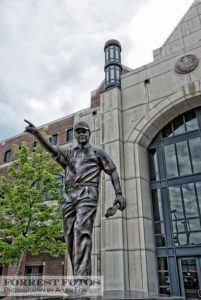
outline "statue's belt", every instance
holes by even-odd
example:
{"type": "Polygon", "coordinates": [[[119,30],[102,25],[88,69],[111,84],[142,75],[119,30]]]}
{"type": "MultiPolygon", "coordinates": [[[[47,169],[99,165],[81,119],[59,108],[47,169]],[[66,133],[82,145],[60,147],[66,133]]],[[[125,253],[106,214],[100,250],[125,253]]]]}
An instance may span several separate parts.
{"type": "Polygon", "coordinates": [[[99,184],[98,183],[90,182],[85,182],[81,183],[78,183],[68,184],[65,186],[66,190],[77,188],[83,187],[90,186],[98,187],[99,184]]]}

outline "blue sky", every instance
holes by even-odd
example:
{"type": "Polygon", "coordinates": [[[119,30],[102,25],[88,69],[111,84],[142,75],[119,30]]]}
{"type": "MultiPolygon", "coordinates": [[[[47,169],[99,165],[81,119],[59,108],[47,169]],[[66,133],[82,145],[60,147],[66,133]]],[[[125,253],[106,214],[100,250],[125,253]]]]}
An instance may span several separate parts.
{"type": "Polygon", "coordinates": [[[90,104],[90,92],[96,89],[104,78],[104,55],[103,48],[106,41],[111,38],[118,39],[122,46],[122,63],[134,69],[152,61],[152,51],[161,46],[193,2],[193,0],[82,0],[0,0],[0,125],[0,141],[23,132],[25,125],[22,119],[26,118],[38,126],[65,116],[82,109],[87,108],[90,104]]]}

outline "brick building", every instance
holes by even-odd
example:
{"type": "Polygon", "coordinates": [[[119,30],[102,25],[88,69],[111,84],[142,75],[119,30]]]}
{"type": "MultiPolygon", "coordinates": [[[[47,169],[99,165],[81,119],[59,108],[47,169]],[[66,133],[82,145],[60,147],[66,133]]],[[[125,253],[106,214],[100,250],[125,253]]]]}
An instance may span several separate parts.
{"type": "MultiPolygon", "coordinates": [[[[32,272],[32,274],[55,275],[62,276],[67,274],[67,255],[60,255],[60,257],[56,258],[51,257],[47,254],[42,254],[39,256],[32,256],[27,254],[24,258],[21,266],[19,275],[23,275],[28,272],[32,272]]],[[[41,126],[39,129],[45,128],[47,135],[51,136],[50,142],[56,145],[66,145],[69,147],[73,147],[73,137],[74,115],[68,115],[68,116],[41,126]]],[[[0,142],[0,176],[7,176],[7,169],[8,167],[14,159],[13,143],[20,146],[24,140],[25,141],[31,153],[36,145],[37,141],[31,134],[25,132],[23,133],[0,142]]],[[[105,85],[105,80],[100,85],[96,91],[92,92],[91,99],[91,114],[95,121],[97,113],[97,110],[100,106],[100,94],[104,91],[105,85]]],[[[15,269],[15,265],[6,265],[0,264],[0,276],[9,276],[13,274],[15,269]]],[[[129,68],[123,66],[122,73],[128,72],[129,68]]],[[[86,109],[81,112],[85,114],[86,109]]]]}
{"type": "MultiPolygon", "coordinates": [[[[196,297],[201,287],[201,149],[201,8],[201,0],[195,0],[192,5],[160,49],[154,51],[154,61],[135,70],[125,68],[120,77],[120,72],[122,67],[120,58],[121,46],[117,41],[112,40],[105,43],[105,81],[91,95],[91,107],[46,125],[48,134],[57,135],[57,144],[63,144],[74,145],[74,141],[68,141],[74,123],[80,120],[87,121],[91,129],[91,143],[105,150],[112,158],[116,165],[121,181],[122,188],[127,202],[127,209],[122,214],[119,210],[114,217],[106,219],[104,215],[106,208],[110,206],[114,198],[114,192],[108,176],[103,173],[101,177],[99,205],[94,225],[92,258],[93,274],[104,275],[105,291],[136,291],[148,295],[159,294],[183,296],[190,298],[196,297]]],[[[0,171],[5,174],[8,164],[7,157],[12,160],[12,155],[8,153],[13,143],[20,144],[22,140],[27,141],[31,151],[34,141],[32,137],[25,133],[0,143],[0,171]]],[[[28,256],[25,260],[25,266],[29,266],[43,262],[44,270],[48,263],[47,258],[41,256],[35,259],[28,256]]],[[[55,262],[65,267],[65,258],[55,262]]],[[[72,273],[68,264],[68,274],[72,273]]]]}
{"type": "MultiPolygon", "coordinates": [[[[48,255],[43,254],[39,256],[34,256],[27,255],[23,260],[20,270],[20,276],[31,272],[35,274],[40,273],[44,275],[55,275],[62,276],[67,274],[67,255],[61,255],[57,258],[53,258],[48,255]]],[[[0,174],[6,177],[7,173],[7,168],[11,163],[14,159],[14,153],[12,145],[15,144],[20,146],[24,140],[27,144],[31,152],[36,145],[35,143],[37,142],[32,135],[25,133],[19,135],[4,141],[0,143],[0,174]]],[[[47,128],[47,134],[52,136],[51,141],[54,144],[63,144],[67,143],[72,146],[72,136],[73,124],[74,120],[73,116],[69,116],[61,120],[55,121],[46,125],[42,126],[42,128],[47,128]]],[[[10,265],[8,266],[0,264],[0,275],[11,275],[14,273],[15,265],[10,265]]]]}

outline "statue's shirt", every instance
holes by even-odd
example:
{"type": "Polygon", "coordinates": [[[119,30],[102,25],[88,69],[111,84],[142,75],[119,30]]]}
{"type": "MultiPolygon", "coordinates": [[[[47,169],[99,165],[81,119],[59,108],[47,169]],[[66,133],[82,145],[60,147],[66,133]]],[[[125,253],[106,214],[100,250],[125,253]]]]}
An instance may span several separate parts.
{"type": "Polygon", "coordinates": [[[54,158],[65,167],[65,185],[66,187],[72,184],[76,184],[83,183],[87,185],[87,183],[98,184],[99,182],[101,171],[103,170],[109,175],[117,168],[109,156],[101,149],[92,146],[88,144],[81,148],[79,147],[70,148],[58,146],[58,155],[54,158]]]}

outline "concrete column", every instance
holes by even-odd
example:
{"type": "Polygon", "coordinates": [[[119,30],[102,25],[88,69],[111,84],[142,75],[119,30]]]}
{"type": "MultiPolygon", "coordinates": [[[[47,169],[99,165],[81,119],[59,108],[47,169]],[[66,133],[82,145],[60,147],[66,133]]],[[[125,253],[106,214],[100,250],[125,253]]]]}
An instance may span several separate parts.
{"type": "MultiPolygon", "coordinates": [[[[101,273],[104,277],[104,285],[105,291],[123,291],[127,289],[128,277],[127,246],[127,240],[126,225],[125,212],[118,211],[114,217],[107,219],[104,216],[106,209],[113,204],[115,197],[114,190],[109,176],[103,173],[101,183],[101,195],[100,199],[101,209],[101,273]]],[[[119,88],[114,88],[101,94],[101,101],[100,118],[101,146],[110,156],[116,165],[120,178],[123,193],[124,195],[124,161],[122,135],[122,127],[121,92],[119,88]]]]}
{"type": "Polygon", "coordinates": [[[124,143],[125,170],[125,189],[127,205],[126,215],[127,219],[128,249],[129,284],[130,290],[142,292],[152,295],[157,295],[158,292],[157,287],[157,283],[156,264],[153,231],[152,210],[150,190],[148,161],[147,150],[140,145],[131,140],[124,143]]]}

